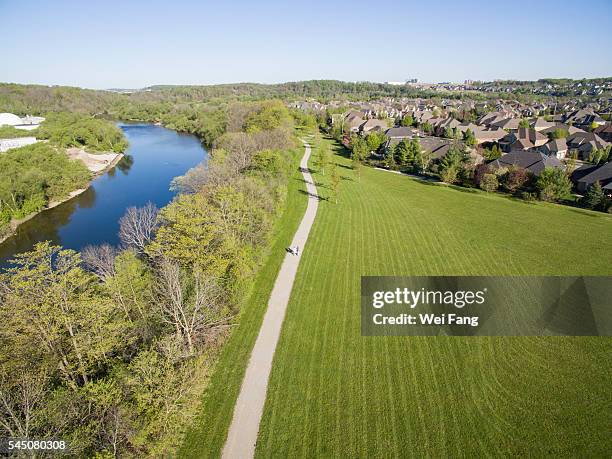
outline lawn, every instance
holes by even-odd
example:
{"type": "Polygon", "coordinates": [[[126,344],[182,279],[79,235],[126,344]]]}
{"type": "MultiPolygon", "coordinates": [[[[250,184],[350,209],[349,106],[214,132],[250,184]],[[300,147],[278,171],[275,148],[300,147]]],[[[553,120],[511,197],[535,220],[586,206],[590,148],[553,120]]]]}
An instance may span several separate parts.
{"type": "MultiPolygon", "coordinates": [[[[460,457],[493,456],[609,456],[611,452],[612,390],[610,385],[612,338],[534,337],[519,338],[455,337],[361,337],[360,332],[360,275],[612,275],[612,216],[552,204],[520,202],[504,196],[455,189],[365,167],[358,181],[347,158],[334,156],[342,176],[339,204],[323,201],[304,251],[276,353],[257,448],[258,457],[398,457],[411,456],[460,457]]],[[[328,176],[314,175],[322,194],[329,196],[328,176]]]]}
{"type": "Polygon", "coordinates": [[[301,147],[294,150],[294,160],[295,172],[289,182],[287,199],[283,213],[276,225],[270,251],[266,261],[259,273],[248,301],[244,305],[236,327],[226,344],[216,365],[209,385],[203,395],[202,404],[199,415],[188,432],[178,455],[180,457],[219,457],[224,444],[236,401],[250,354],[260,328],[274,282],[286,253],[285,248],[289,246],[307,206],[305,187],[298,168],[299,160],[305,151],[301,147]]]}

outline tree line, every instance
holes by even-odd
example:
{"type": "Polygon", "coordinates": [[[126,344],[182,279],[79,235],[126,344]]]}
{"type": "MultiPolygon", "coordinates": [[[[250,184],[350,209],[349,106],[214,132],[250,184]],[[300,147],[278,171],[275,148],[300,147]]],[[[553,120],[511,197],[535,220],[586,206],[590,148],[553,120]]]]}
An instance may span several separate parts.
{"type": "Polygon", "coordinates": [[[186,426],[195,415],[205,379],[232,327],[268,249],[271,233],[286,199],[288,179],[297,165],[297,156],[289,153],[296,145],[292,132],[292,118],[285,107],[272,102],[248,107],[242,120],[229,120],[241,128],[226,131],[217,138],[208,165],[199,165],[172,183],[180,193],[168,206],[159,210],[152,205],[129,209],[120,221],[120,246],[92,246],[79,253],[46,242],[37,245],[32,251],[16,256],[11,268],[0,274],[0,388],[0,433],[4,436],[66,439],[74,456],[116,457],[169,456],[180,442],[186,426]]]}

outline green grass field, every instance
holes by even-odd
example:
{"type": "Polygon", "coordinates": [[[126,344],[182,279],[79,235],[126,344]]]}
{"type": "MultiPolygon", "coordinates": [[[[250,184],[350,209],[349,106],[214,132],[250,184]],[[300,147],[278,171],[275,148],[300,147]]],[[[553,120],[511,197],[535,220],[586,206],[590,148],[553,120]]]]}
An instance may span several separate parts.
{"type": "Polygon", "coordinates": [[[249,299],[242,309],[237,328],[231,334],[213,371],[210,383],[203,395],[202,406],[200,414],[187,434],[178,456],[199,458],[204,457],[219,457],[226,437],[236,401],[250,354],[260,328],[274,282],[286,253],[285,248],[289,246],[307,205],[307,197],[302,191],[306,189],[298,169],[299,160],[303,154],[303,148],[297,148],[294,157],[295,172],[289,182],[287,199],[284,212],[275,226],[269,255],[256,280],[249,299]]]}
{"type": "MultiPolygon", "coordinates": [[[[612,275],[612,216],[544,203],[529,204],[502,196],[451,188],[365,167],[358,182],[347,158],[334,156],[343,177],[338,205],[322,201],[301,262],[275,358],[257,448],[258,457],[403,457],[407,456],[468,457],[509,455],[593,457],[611,455],[612,389],[610,385],[612,340],[608,338],[533,337],[523,338],[405,337],[361,337],[360,332],[360,275],[612,275]]],[[[330,194],[326,177],[316,174],[323,196],[330,194]]],[[[231,406],[216,404],[225,417],[231,416],[231,406]]],[[[240,370],[249,349],[240,349],[240,370]]],[[[214,424],[202,429],[219,429],[214,424]]]]}

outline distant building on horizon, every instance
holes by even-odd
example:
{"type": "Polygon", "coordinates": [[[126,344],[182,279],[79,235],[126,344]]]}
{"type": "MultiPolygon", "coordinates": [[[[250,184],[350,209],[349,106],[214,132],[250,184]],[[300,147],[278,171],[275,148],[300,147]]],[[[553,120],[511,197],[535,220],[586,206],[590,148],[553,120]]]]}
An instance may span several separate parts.
{"type": "Polygon", "coordinates": [[[385,81],[384,84],[392,85],[397,86],[405,85],[410,84],[414,84],[418,83],[418,79],[416,78],[411,78],[413,79],[408,79],[404,82],[394,81],[385,81]]]}

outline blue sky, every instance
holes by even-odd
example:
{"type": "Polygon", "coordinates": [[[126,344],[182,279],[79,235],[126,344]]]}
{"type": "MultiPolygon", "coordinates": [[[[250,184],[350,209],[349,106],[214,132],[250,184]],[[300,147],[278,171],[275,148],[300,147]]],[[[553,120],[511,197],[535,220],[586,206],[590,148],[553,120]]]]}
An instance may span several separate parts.
{"type": "Polygon", "coordinates": [[[540,1],[393,1],[233,1],[76,1],[0,0],[0,81],[9,82],[71,85],[94,88],[141,87],[153,84],[203,84],[250,81],[266,83],[324,78],[345,80],[394,81],[416,78],[428,82],[502,78],[533,79],[548,77],[583,77],[612,76],[612,0],[592,0],[588,2],[540,1]]]}

